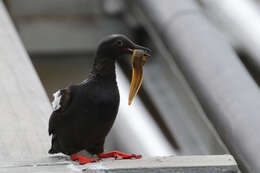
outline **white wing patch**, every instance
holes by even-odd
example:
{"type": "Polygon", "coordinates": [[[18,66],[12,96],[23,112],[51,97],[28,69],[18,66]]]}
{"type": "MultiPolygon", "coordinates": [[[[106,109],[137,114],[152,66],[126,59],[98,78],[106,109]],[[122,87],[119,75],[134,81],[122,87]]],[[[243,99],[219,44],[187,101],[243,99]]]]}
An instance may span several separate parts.
{"type": "Polygon", "coordinates": [[[53,94],[54,99],[52,103],[52,105],[53,111],[54,111],[58,110],[61,106],[60,103],[62,95],[61,94],[60,90],[59,90],[53,94]]]}

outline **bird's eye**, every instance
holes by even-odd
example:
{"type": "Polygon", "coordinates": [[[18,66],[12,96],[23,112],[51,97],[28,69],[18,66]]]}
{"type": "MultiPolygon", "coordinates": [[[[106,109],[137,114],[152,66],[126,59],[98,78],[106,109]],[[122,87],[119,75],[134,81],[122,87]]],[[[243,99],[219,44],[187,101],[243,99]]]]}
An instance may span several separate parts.
{"type": "Polygon", "coordinates": [[[123,41],[121,40],[117,40],[116,43],[117,46],[122,47],[123,45],[123,41]]]}

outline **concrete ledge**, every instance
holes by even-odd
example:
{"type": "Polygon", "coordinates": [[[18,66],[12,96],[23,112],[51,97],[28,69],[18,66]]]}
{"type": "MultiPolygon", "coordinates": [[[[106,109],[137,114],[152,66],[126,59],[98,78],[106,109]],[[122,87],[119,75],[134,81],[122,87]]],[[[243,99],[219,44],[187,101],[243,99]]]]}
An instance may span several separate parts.
{"type": "Polygon", "coordinates": [[[163,157],[147,158],[139,160],[128,160],[110,161],[93,164],[88,165],[87,167],[83,169],[83,172],[90,173],[99,173],[103,172],[108,173],[119,173],[123,172],[130,173],[138,173],[143,172],[141,173],[152,172],[158,172],[163,173],[176,172],[180,173],[181,172],[192,172],[208,173],[237,172],[237,165],[234,159],[231,155],[217,155],[213,156],[177,156],[163,157]]]}
{"type": "Polygon", "coordinates": [[[60,157],[52,157],[46,158],[40,161],[28,163],[7,163],[4,165],[0,165],[1,173],[10,173],[17,172],[22,173],[33,172],[56,173],[74,173],[78,172],[91,173],[146,173],[151,172],[168,173],[172,172],[185,173],[234,173],[238,172],[237,163],[231,155],[212,155],[210,156],[169,156],[161,157],[145,158],[138,160],[115,160],[107,159],[100,162],[84,165],[79,165],[75,162],[71,162],[68,158],[64,156],[60,157]]]}

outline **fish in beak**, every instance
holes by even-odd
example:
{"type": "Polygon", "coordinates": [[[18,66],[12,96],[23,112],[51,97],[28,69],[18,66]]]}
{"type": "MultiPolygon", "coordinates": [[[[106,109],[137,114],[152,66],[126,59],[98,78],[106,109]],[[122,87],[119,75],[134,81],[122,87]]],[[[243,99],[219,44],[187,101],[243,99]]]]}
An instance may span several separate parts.
{"type": "Polygon", "coordinates": [[[138,46],[136,50],[135,48],[133,51],[132,58],[132,78],[130,86],[130,90],[129,94],[128,105],[131,105],[132,101],[137,94],[140,87],[142,83],[143,77],[143,67],[146,61],[147,56],[149,56],[151,55],[146,52],[151,50],[149,49],[144,47],[138,46]]]}

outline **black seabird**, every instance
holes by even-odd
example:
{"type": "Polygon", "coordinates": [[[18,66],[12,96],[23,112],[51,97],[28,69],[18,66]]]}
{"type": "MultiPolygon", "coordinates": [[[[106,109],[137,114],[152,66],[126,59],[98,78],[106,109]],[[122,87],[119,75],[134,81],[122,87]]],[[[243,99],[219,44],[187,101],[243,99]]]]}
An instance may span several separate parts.
{"type": "Polygon", "coordinates": [[[85,150],[91,154],[96,154],[100,158],[113,157],[117,158],[118,157],[125,159],[130,158],[140,158],[140,155],[128,154],[115,151],[108,153],[104,153],[104,145],[105,139],[113,124],[117,114],[120,100],[116,79],[115,64],[116,59],[120,58],[126,54],[132,54],[133,50],[138,49],[144,50],[146,52],[150,51],[148,48],[137,45],[125,36],[117,34],[115,35],[110,35],[99,44],[92,70],[86,80],[79,84],[71,85],[66,88],[58,90],[54,95],[53,108],[54,109],[49,120],[49,135],[52,135],[52,145],[49,151],[50,154],[59,153],[70,155],[72,160],[77,160],[82,164],[98,161],[98,159],[89,158],[75,154],[81,150],[85,150]]]}

